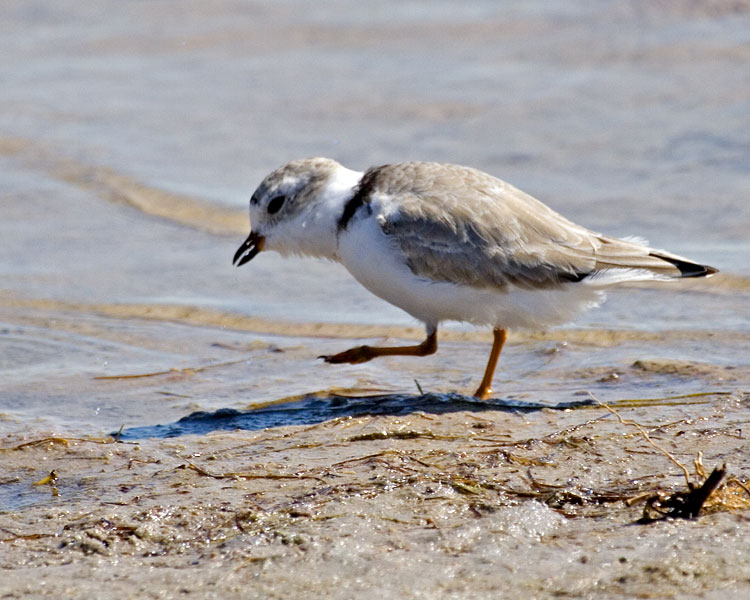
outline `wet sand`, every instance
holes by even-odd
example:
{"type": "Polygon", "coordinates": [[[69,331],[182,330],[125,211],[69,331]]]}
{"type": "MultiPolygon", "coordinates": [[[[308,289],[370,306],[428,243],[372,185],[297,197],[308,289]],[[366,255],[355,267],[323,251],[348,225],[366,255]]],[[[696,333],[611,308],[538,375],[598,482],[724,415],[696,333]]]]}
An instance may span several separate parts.
{"type": "MultiPolygon", "coordinates": [[[[700,518],[638,525],[646,499],[627,504],[639,496],[687,489],[682,471],[638,432],[591,402],[592,394],[613,397],[620,416],[639,422],[657,444],[690,470],[699,451],[708,470],[727,462],[730,473],[744,478],[750,469],[746,431],[750,369],[640,355],[639,360],[602,367],[546,367],[561,384],[533,390],[522,379],[493,405],[453,395],[473,383],[468,364],[480,364],[489,340],[446,341],[433,363],[388,361],[374,374],[357,368],[333,369],[315,363],[315,355],[347,343],[344,326],[324,337],[261,333],[200,323],[167,310],[147,318],[26,304],[0,307],[7,335],[42,327],[65,338],[87,339],[98,357],[107,352],[111,366],[91,365],[86,343],[62,366],[51,356],[46,366],[6,379],[6,391],[24,410],[4,409],[1,420],[0,536],[3,597],[154,598],[175,596],[269,598],[296,596],[336,598],[537,597],[646,598],[742,596],[750,589],[748,510],[705,509],[700,518]],[[535,401],[581,403],[579,408],[533,408],[535,401]],[[681,378],[694,393],[663,395],[681,378]],[[431,393],[420,396],[414,377],[431,393]],[[40,484],[54,470],[56,480],[40,484]]],[[[602,348],[634,342],[632,332],[617,339],[576,340],[573,332],[559,331],[511,344],[507,351],[511,373],[518,361],[539,361],[539,354],[575,361],[602,348]]],[[[660,345],[652,335],[637,344],[660,345]]],[[[750,500],[737,491],[738,506],[750,500]]]]}
{"type": "Polygon", "coordinates": [[[40,3],[23,0],[3,11],[0,59],[6,82],[0,114],[0,598],[284,598],[300,596],[326,598],[726,598],[750,593],[747,493],[735,485],[705,507],[698,519],[636,524],[650,495],[686,490],[683,464],[697,484],[693,462],[702,453],[706,470],[723,465],[744,482],[750,473],[747,433],[750,375],[747,43],[746,2],[527,3],[381,3],[370,12],[341,2],[322,3],[313,14],[301,3],[186,2],[182,13],[163,3],[40,3]],[[615,235],[644,235],[656,244],[721,268],[717,277],[671,285],[634,285],[612,292],[605,306],[558,330],[512,333],[495,378],[496,399],[483,404],[461,395],[475,389],[489,352],[490,332],[449,323],[440,331],[438,354],[420,359],[384,359],[354,366],[327,366],[316,357],[363,343],[407,343],[425,335],[419,323],[365,292],[336,265],[261,255],[241,270],[231,267],[231,255],[247,233],[245,203],[258,178],[288,159],[306,155],[330,155],[355,168],[407,158],[469,163],[507,179],[584,225],[615,235]],[[620,422],[597,399],[644,428],[620,422]]]}
{"type": "MultiPolygon", "coordinates": [[[[3,463],[2,498],[8,509],[0,516],[4,597],[110,597],[155,598],[175,596],[277,598],[295,596],[338,598],[534,597],[643,598],[742,597],[750,588],[748,511],[708,510],[696,521],[674,520],[639,526],[644,500],[628,506],[626,501],[645,493],[686,489],[681,471],[636,432],[599,407],[560,410],[500,409],[414,396],[390,404],[391,414],[372,414],[374,407],[354,402],[337,417],[312,424],[113,443],[112,439],[48,437],[39,429],[31,436],[5,436],[0,454],[3,463]],[[53,470],[58,475],[54,484],[33,485],[53,470]]],[[[657,443],[690,469],[699,450],[708,469],[728,461],[731,474],[747,473],[750,457],[743,431],[750,395],[710,394],[691,398],[629,404],[618,409],[624,418],[639,420],[657,443]]],[[[185,374],[161,375],[163,384],[185,374]]]]}

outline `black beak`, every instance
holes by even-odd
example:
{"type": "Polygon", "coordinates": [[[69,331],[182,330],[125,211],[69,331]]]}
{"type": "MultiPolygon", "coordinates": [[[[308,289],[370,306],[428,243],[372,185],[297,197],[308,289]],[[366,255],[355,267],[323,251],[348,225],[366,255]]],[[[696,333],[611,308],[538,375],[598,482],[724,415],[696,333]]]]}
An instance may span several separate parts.
{"type": "Polygon", "coordinates": [[[262,250],[265,239],[264,237],[256,232],[251,232],[247,238],[238,249],[233,258],[233,262],[237,267],[241,266],[253,258],[262,250]]]}

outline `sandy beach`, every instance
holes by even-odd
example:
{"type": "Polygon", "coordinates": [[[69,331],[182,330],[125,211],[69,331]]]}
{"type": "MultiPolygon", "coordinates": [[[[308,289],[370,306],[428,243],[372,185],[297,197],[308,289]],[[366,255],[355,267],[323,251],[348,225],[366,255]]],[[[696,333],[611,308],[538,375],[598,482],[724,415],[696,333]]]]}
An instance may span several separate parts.
{"type": "MultiPolygon", "coordinates": [[[[157,439],[145,432],[122,430],[120,441],[96,435],[68,436],[37,426],[4,438],[0,458],[3,462],[2,499],[7,509],[0,516],[4,597],[155,598],[178,596],[276,598],[292,595],[333,598],[370,597],[565,597],[720,598],[743,593],[750,585],[747,496],[735,485],[730,498],[736,510],[720,504],[705,508],[699,519],[638,524],[648,496],[688,488],[680,468],[635,430],[595,404],[565,409],[505,408],[440,394],[344,398],[342,390],[231,414],[195,413],[174,425],[167,438],[157,439]]],[[[655,443],[690,470],[691,480],[700,483],[692,468],[699,451],[708,470],[728,462],[730,475],[747,474],[746,414],[750,397],[746,392],[706,394],[620,402],[620,416],[640,422],[655,443]]],[[[103,380],[66,393],[106,393],[109,405],[163,393],[161,405],[191,401],[170,389],[200,390],[212,376],[196,368],[131,379],[103,380]]],[[[724,378],[697,365],[665,364],[650,366],[700,379],[707,390],[724,378]]],[[[237,335],[202,329],[220,344],[231,345],[237,335]]],[[[268,339],[249,353],[279,354],[268,339]]],[[[302,362],[293,351],[281,354],[294,369],[302,362]]],[[[647,365],[634,365],[620,377],[635,378],[647,365]]],[[[242,394],[242,384],[216,392],[242,394]]],[[[733,375],[747,382],[747,369],[733,375]]],[[[143,323],[144,332],[161,324],[143,323]]],[[[458,349],[457,360],[469,354],[458,349]]]]}
{"type": "Polygon", "coordinates": [[[743,2],[523,3],[386,2],[367,8],[333,1],[311,9],[302,2],[56,3],[11,1],[0,18],[4,100],[0,114],[0,598],[728,598],[750,593],[748,410],[750,406],[750,225],[748,8],[743,2]],[[441,329],[438,353],[419,359],[386,358],[361,365],[329,366],[317,358],[359,344],[402,344],[423,338],[422,325],[363,290],[340,266],[263,254],[240,270],[230,260],[248,230],[247,199],[264,174],[292,157],[328,155],[355,169],[409,158],[466,163],[505,178],[583,225],[614,235],[642,235],[654,244],[722,269],[712,279],[667,285],[629,285],[610,293],[606,305],[557,330],[512,332],[495,379],[496,399],[482,403],[464,395],[477,387],[491,342],[491,332],[453,323],[441,329]],[[694,519],[662,518],[649,503],[683,501],[723,464],[727,473],[694,519]]]}

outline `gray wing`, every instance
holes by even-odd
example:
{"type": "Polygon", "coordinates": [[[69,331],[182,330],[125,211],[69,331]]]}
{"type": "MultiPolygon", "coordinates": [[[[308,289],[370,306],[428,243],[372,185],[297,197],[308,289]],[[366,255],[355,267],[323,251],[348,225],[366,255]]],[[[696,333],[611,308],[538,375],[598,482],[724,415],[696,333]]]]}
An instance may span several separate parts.
{"type": "Polygon", "coordinates": [[[509,184],[479,171],[465,167],[427,163],[405,163],[381,167],[373,175],[372,191],[386,208],[378,217],[382,228],[402,254],[412,272],[421,277],[483,288],[503,289],[510,283],[523,288],[555,287],[564,283],[582,281],[612,283],[616,280],[659,279],[710,274],[701,266],[676,256],[628,241],[599,235],[571,222],[540,202],[509,184]]]}

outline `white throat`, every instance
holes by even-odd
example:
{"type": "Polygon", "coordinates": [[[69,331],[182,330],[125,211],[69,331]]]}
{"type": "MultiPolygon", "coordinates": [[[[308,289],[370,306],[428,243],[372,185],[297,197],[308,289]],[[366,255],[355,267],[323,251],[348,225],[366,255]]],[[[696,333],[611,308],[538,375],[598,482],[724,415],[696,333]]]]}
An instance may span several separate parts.
{"type": "Polygon", "coordinates": [[[337,230],[338,222],[342,215],[346,204],[352,197],[357,186],[364,173],[338,166],[326,183],[308,202],[306,206],[295,218],[284,224],[279,224],[278,229],[286,229],[279,237],[285,241],[285,248],[277,248],[282,253],[300,254],[339,261],[338,251],[337,230]]]}

